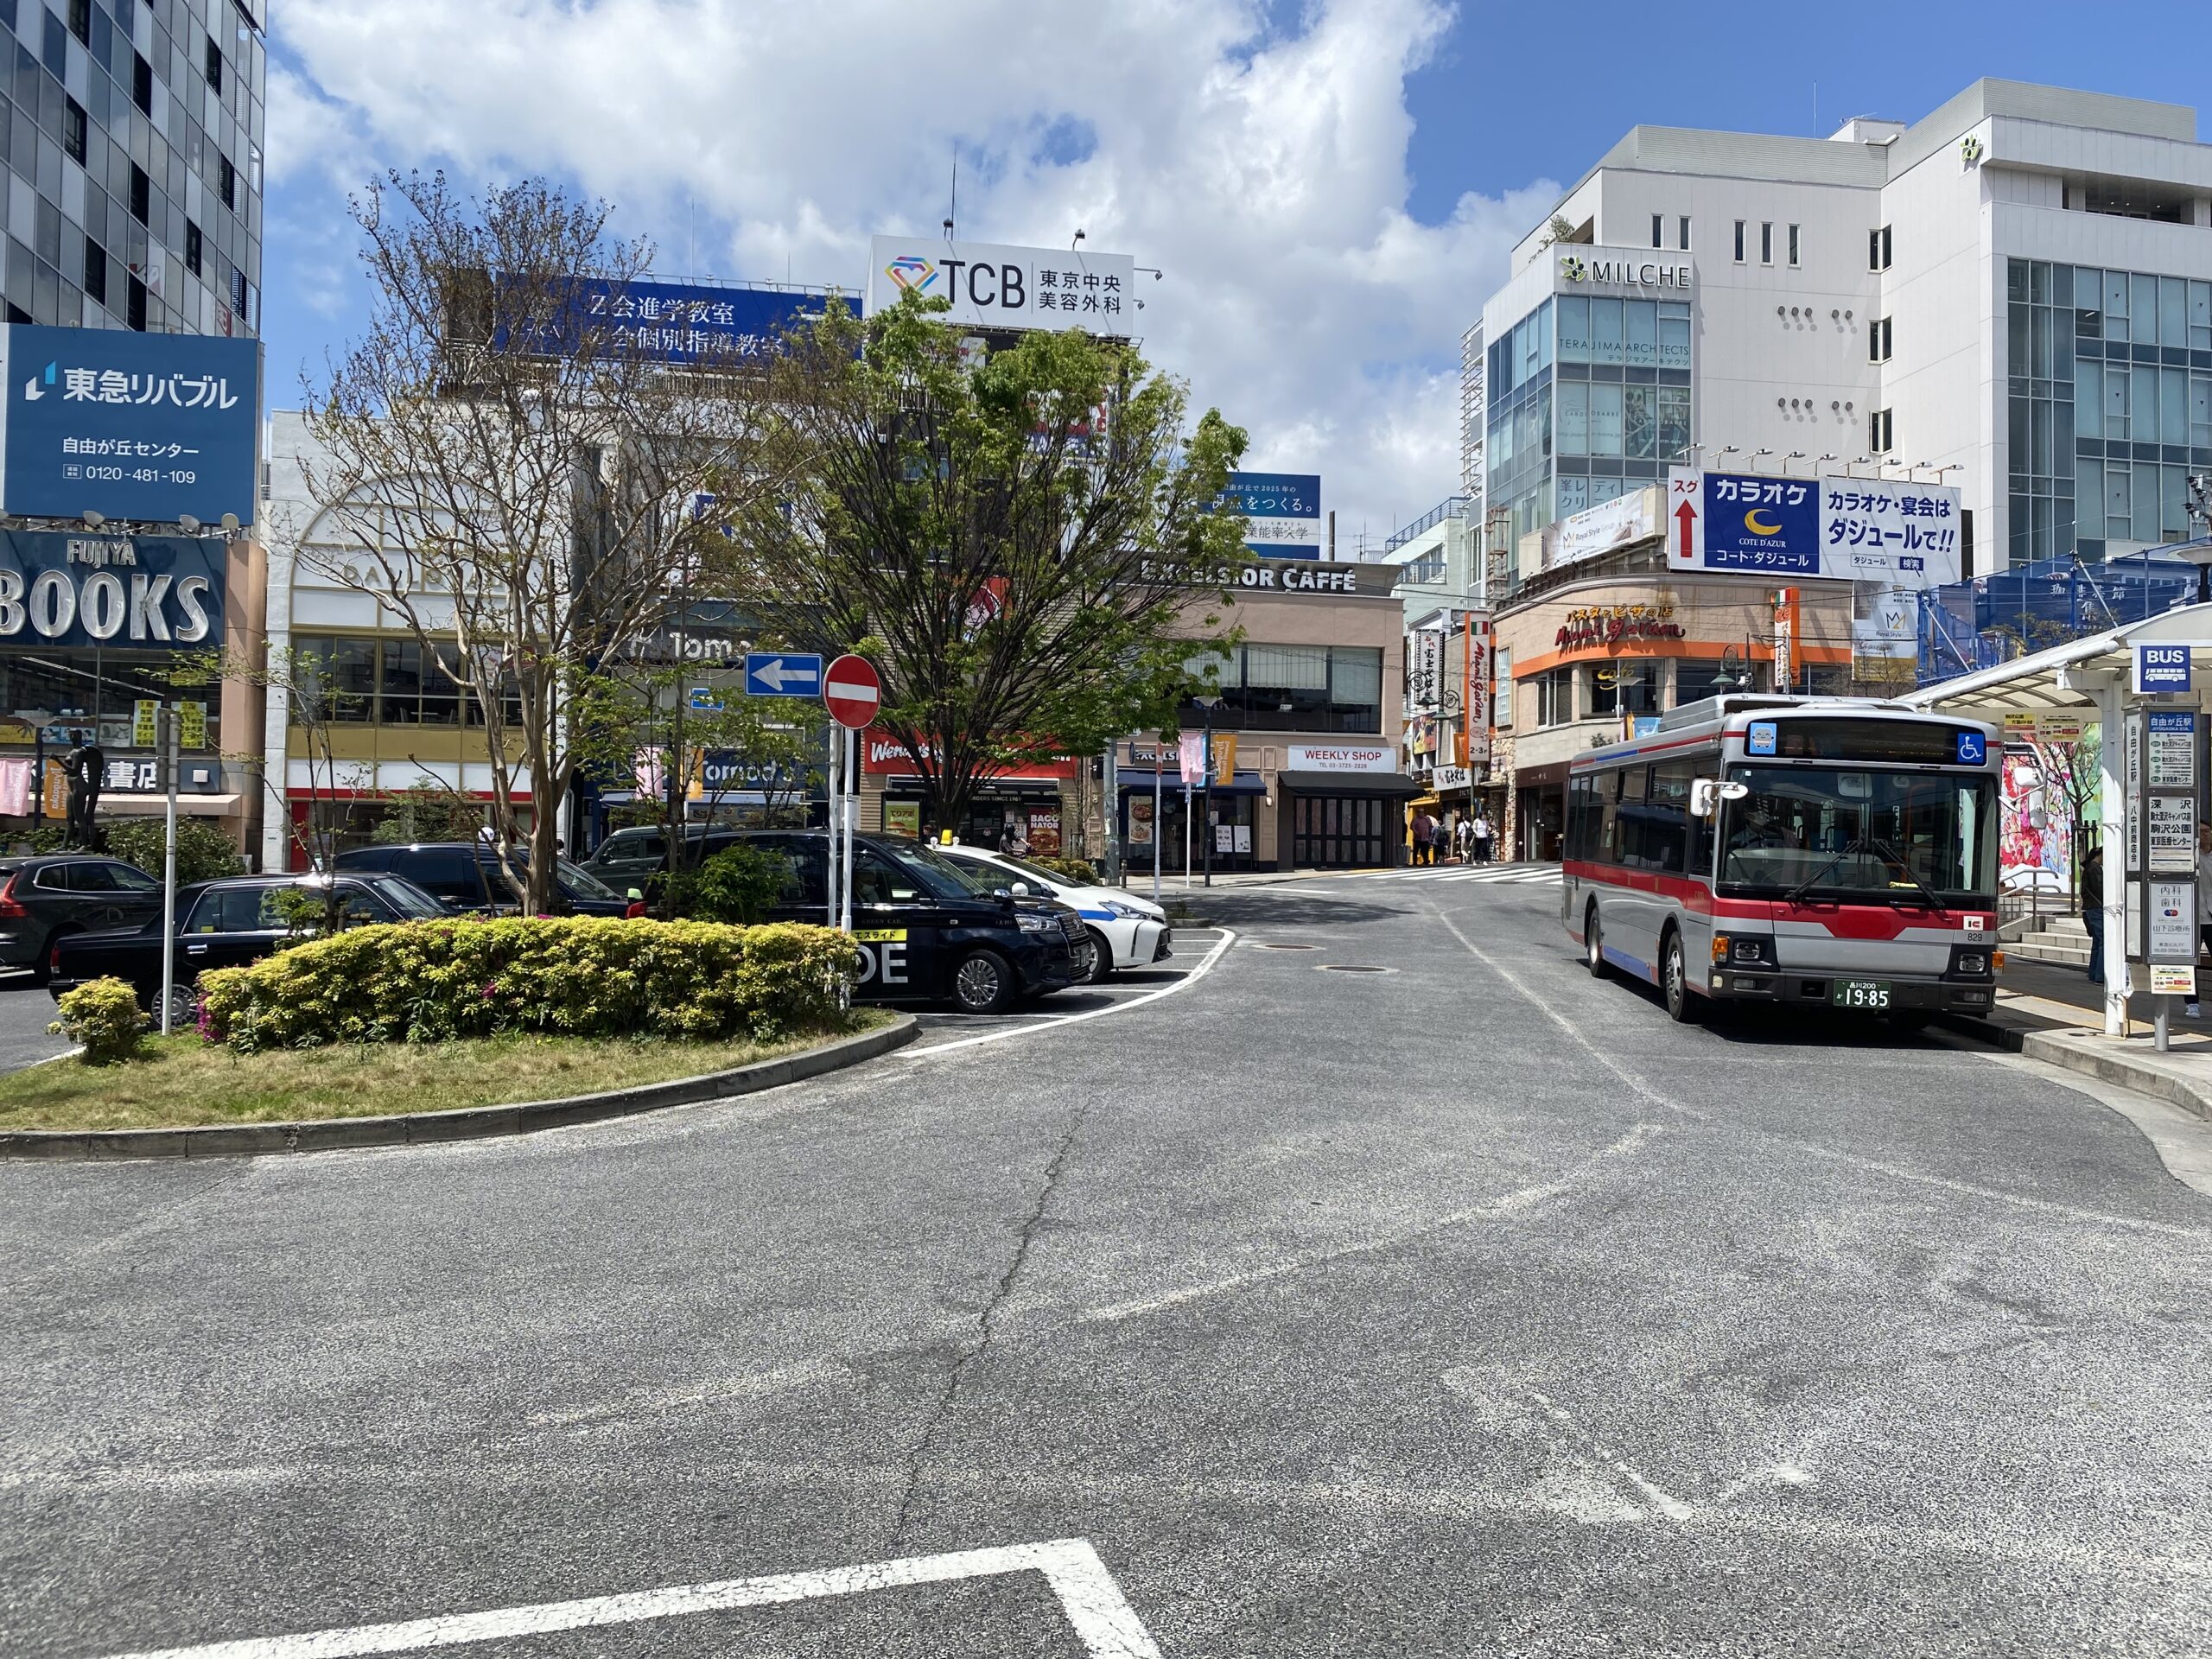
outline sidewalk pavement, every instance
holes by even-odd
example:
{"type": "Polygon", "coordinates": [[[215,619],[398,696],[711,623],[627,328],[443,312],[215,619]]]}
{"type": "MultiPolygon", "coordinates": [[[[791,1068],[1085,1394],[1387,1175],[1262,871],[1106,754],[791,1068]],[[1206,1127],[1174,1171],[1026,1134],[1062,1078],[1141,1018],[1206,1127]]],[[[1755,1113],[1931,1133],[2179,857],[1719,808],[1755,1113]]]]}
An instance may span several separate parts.
{"type": "Polygon", "coordinates": [[[2185,1019],[2179,998],[2172,1001],[2169,1051],[2162,1054],[2154,1048],[2150,997],[2142,995],[2132,999],[2130,1033],[2123,1039],[2104,1036],[2101,988],[2082,970],[2063,965],[2010,960],[2000,976],[1996,1010],[1986,1019],[1957,1018],[1945,1023],[2014,1052],[2170,1103],[2212,1121],[2212,1018],[2185,1019]]]}

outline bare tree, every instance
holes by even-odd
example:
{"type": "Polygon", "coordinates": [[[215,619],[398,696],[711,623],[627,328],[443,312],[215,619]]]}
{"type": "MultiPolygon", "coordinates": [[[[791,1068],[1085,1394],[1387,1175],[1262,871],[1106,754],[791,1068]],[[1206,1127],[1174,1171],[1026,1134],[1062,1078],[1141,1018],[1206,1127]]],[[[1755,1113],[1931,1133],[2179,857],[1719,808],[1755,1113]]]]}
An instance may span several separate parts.
{"type": "Polygon", "coordinates": [[[532,911],[554,905],[558,818],[579,759],[571,716],[581,679],[661,623],[671,594],[752,498],[775,493],[772,460],[761,445],[760,359],[736,357],[694,328],[671,363],[665,327],[645,328],[627,291],[650,271],[651,245],[610,237],[607,203],[576,200],[538,180],[467,199],[452,193],[442,175],[393,175],[352,201],[373,296],[368,325],[308,393],[307,424],[319,450],[302,464],[314,512],[323,515],[319,565],[339,583],[372,595],[424,645],[424,658],[474,702],[486,733],[494,842],[508,882],[532,911]],[[514,798],[528,792],[526,828],[514,798]]]}
{"type": "Polygon", "coordinates": [[[864,646],[886,680],[880,722],[907,752],[920,775],[930,825],[957,825],[979,784],[994,772],[1055,753],[1088,753],[1128,730],[1190,682],[1183,664],[1218,622],[1221,590],[1247,561],[1241,515],[1213,511],[1246,437],[1212,410],[1186,428],[1186,389],[1152,370],[1128,342],[1040,330],[979,362],[927,302],[909,293],[897,307],[860,323],[835,306],[775,364],[773,414],[794,483],[781,497],[745,504],[731,551],[751,606],[771,633],[825,653],[864,646]]]}

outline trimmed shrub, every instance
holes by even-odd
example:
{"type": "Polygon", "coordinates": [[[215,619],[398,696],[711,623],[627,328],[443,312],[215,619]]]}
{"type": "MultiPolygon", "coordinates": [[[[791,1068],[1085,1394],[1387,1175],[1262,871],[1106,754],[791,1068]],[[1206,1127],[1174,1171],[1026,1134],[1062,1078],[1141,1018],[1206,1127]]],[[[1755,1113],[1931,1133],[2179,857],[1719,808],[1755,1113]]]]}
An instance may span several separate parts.
{"type": "Polygon", "coordinates": [[[696,870],[690,912],[702,919],[741,925],[760,923],[792,881],[791,861],[785,855],[741,842],[710,855],[696,870]]]}
{"type": "Polygon", "coordinates": [[[87,1065],[105,1065],[130,1060],[137,1052],[149,1023],[140,1009],[136,992],[129,983],[111,976],[90,980],[64,993],[59,1000],[60,1019],[49,1025],[48,1030],[82,1046],[81,1060],[87,1065]]]}
{"type": "Polygon", "coordinates": [[[1033,858],[1031,861],[1060,876],[1073,886],[1098,886],[1098,876],[1095,868],[1089,861],[1072,857],[1050,857],[1046,858],[1033,858]]]}
{"type": "Polygon", "coordinates": [[[202,976],[201,1033],[243,1052],[347,1042],[428,1041],[523,1031],[601,1039],[772,1039],[837,1015],[860,962],[853,942],[834,930],[785,925],[746,928],[709,923],[605,918],[515,918],[480,920],[459,918],[366,926],[289,949],[251,965],[202,976]]]}

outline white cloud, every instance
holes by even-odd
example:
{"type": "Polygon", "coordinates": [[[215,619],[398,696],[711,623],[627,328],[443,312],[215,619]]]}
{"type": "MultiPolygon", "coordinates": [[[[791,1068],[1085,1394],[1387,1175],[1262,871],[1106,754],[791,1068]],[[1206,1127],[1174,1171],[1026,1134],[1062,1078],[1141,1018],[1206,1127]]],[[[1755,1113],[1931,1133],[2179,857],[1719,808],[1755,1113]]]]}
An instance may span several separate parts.
{"type": "Polygon", "coordinates": [[[1426,226],[1408,217],[1406,78],[1439,43],[1451,15],[1437,0],[1325,0],[1283,30],[1236,0],[1135,0],[1082,9],[1020,0],[940,0],[929,7],[866,0],[323,0],[277,11],[278,39],[305,78],[272,75],[272,150],[288,170],[321,167],[356,182],[372,167],[441,162],[470,179],[561,173],[620,203],[625,225],[659,233],[663,270],[860,285],[870,231],[937,229],[957,144],[963,237],[1060,245],[1081,226],[1091,247],[1129,251],[1165,270],[1139,320],[1149,354],[1254,433],[1253,466],[1323,472],[1342,540],[1421,512],[1458,486],[1458,337],[1504,271],[1506,249],[1556,194],[1543,182],[1502,200],[1465,195],[1448,223],[1426,226]]]}

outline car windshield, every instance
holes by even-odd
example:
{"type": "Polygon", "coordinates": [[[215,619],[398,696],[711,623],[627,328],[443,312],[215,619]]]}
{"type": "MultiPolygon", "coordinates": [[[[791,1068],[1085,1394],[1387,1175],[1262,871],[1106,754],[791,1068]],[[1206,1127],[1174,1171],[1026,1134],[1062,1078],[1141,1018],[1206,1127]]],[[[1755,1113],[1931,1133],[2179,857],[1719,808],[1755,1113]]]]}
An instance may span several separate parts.
{"type": "Polygon", "coordinates": [[[1045,895],[1048,896],[1069,884],[1065,877],[1055,874],[1027,860],[1001,852],[993,855],[992,861],[998,865],[1018,872],[1027,880],[1040,886],[1045,895]]]}
{"type": "Polygon", "coordinates": [[[1802,890],[1807,897],[1912,899],[1923,890],[1943,898],[1992,898],[1997,887],[1996,780],[1991,778],[1848,768],[1738,766],[1728,775],[1750,792],[1726,804],[1720,824],[1719,883],[1730,890],[1781,897],[1802,890]]]}
{"type": "Polygon", "coordinates": [[[884,846],[881,849],[913,874],[937,898],[959,899],[995,893],[1007,886],[1001,872],[967,868],[919,843],[901,843],[895,846],[884,846]]]}
{"type": "Polygon", "coordinates": [[[613,899],[620,896],[579,865],[563,858],[557,864],[562,884],[571,897],[613,899]]]}
{"type": "Polygon", "coordinates": [[[443,916],[450,913],[445,906],[410,881],[394,874],[361,875],[360,880],[404,917],[423,918],[443,916]]]}

